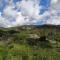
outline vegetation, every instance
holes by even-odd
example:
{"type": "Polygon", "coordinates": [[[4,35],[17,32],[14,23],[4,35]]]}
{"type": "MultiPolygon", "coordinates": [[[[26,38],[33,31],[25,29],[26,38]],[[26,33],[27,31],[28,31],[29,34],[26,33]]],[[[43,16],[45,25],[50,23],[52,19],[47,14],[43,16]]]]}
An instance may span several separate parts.
{"type": "Polygon", "coordinates": [[[53,28],[51,27],[46,26],[42,27],[34,27],[36,26],[32,27],[33,28],[29,27],[32,29],[28,29],[28,27],[26,30],[26,26],[23,30],[23,27],[12,28],[8,29],[0,29],[0,60],[60,60],[60,29],[59,31],[60,28],[54,27],[53,28]]]}

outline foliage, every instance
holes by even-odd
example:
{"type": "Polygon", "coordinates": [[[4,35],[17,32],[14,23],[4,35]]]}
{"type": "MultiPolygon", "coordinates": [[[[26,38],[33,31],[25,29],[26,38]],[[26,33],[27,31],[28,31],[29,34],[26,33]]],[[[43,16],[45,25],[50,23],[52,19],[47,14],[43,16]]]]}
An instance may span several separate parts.
{"type": "Polygon", "coordinates": [[[0,60],[60,60],[60,31],[56,30],[58,29],[46,28],[40,28],[42,29],[39,28],[28,30],[29,29],[21,30],[16,31],[15,28],[12,30],[8,30],[10,29],[4,30],[0,30],[0,40],[1,38],[0,45],[0,60]],[[39,36],[39,38],[38,39],[30,38],[29,39],[29,34],[35,34],[39,36]],[[55,42],[57,43],[54,43],[55,42]]]}

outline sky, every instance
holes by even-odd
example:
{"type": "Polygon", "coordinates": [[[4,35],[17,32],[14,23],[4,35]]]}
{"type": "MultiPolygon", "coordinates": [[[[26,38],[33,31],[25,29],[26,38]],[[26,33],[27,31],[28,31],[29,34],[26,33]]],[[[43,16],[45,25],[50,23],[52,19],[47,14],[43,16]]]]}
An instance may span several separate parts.
{"type": "Polygon", "coordinates": [[[60,4],[60,0],[0,0],[0,27],[6,27],[4,28],[17,26],[26,25],[40,25],[47,24],[60,25],[60,6],[59,8],[60,4]]]}

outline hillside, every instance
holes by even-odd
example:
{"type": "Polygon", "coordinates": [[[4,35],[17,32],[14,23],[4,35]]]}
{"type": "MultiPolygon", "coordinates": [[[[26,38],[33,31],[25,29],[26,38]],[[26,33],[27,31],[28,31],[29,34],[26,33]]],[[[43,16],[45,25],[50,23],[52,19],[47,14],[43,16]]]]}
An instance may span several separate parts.
{"type": "Polygon", "coordinates": [[[0,28],[0,60],[60,60],[60,26],[58,25],[41,25],[43,26],[37,25],[25,25],[23,26],[16,27],[6,28],[0,28]]]}

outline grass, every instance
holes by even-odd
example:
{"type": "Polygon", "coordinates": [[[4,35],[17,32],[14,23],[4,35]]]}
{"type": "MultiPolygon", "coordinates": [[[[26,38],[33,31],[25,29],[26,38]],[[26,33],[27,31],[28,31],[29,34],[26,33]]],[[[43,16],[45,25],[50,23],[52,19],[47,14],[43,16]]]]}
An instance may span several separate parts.
{"type": "MultiPolygon", "coordinates": [[[[59,52],[60,48],[55,48],[57,47],[51,48],[42,48],[38,46],[31,46],[23,44],[21,44],[11,43],[11,44],[7,46],[8,45],[4,44],[6,45],[0,44],[0,60],[60,60],[60,50],[59,52]],[[13,47],[12,48],[12,46],[13,46],[13,47]]],[[[1,41],[0,43],[2,43],[1,41]]]]}
{"type": "MultiPolygon", "coordinates": [[[[6,33],[5,31],[5,34],[2,35],[7,37],[6,38],[5,40],[0,41],[0,60],[60,60],[60,32],[55,30],[49,29],[43,29],[37,30],[39,29],[35,30],[29,30],[19,31],[19,33],[15,33],[15,34],[16,35],[12,34],[13,35],[9,34],[9,32],[6,33]],[[36,34],[40,36],[41,37],[42,36],[46,36],[49,42],[49,40],[51,40],[50,43],[42,42],[38,42],[36,41],[34,42],[38,44],[36,45],[30,45],[26,42],[28,41],[26,40],[29,34],[36,34]],[[6,40],[7,38],[8,34],[10,36],[8,37],[10,40],[8,40],[10,41],[6,40]],[[57,43],[51,43],[55,41],[57,43]],[[11,37],[12,35],[14,37],[11,37]],[[11,38],[13,39],[11,40],[10,38],[11,38]]],[[[4,33],[3,31],[2,33],[4,33]]],[[[30,43],[32,43],[31,41],[30,43]]]]}

